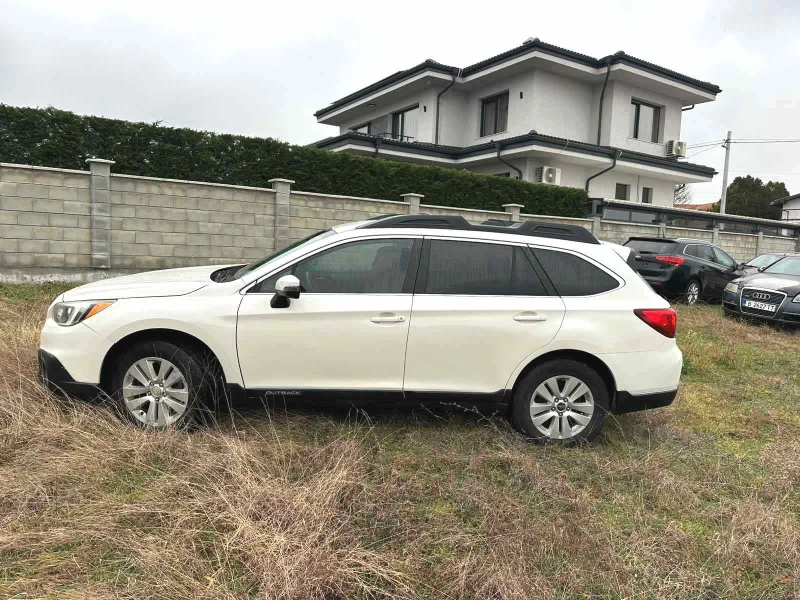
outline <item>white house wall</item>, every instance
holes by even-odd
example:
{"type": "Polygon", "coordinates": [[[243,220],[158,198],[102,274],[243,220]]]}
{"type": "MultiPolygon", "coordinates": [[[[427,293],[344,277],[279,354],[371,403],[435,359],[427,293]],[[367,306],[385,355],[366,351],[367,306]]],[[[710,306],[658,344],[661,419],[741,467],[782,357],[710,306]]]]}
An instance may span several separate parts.
{"type": "MultiPolygon", "coordinates": [[[[417,132],[415,141],[434,143],[436,95],[444,86],[431,86],[430,88],[401,98],[392,102],[367,109],[356,116],[348,119],[340,125],[340,133],[345,133],[367,122],[372,121],[418,104],[419,106],[417,132]]],[[[387,132],[390,132],[391,122],[390,116],[387,120],[387,132]]],[[[373,131],[374,134],[385,133],[381,131],[373,131]]]]}
{"type": "MultiPolygon", "coordinates": [[[[539,133],[589,143],[596,143],[596,134],[592,136],[592,114],[594,86],[576,79],[571,79],[555,73],[539,69],[535,71],[532,108],[529,121],[532,127],[524,131],[516,131],[515,134],[526,133],[534,128],[539,133]]],[[[594,128],[596,132],[596,120],[594,128]]]]}
{"type": "Polygon", "coordinates": [[[788,201],[782,206],[781,220],[796,222],[800,222],[800,198],[788,201]]]}
{"type": "Polygon", "coordinates": [[[611,113],[607,120],[604,110],[604,124],[601,144],[659,156],[665,156],[665,142],[674,139],[680,139],[682,108],[681,101],[650,91],[634,87],[623,82],[611,81],[606,91],[606,102],[610,102],[611,113]],[[630,125],[633,113],[632,99],[637,99],[662,107],[661,116],[660,134],[658,143],[630,138],[630,125]]]}

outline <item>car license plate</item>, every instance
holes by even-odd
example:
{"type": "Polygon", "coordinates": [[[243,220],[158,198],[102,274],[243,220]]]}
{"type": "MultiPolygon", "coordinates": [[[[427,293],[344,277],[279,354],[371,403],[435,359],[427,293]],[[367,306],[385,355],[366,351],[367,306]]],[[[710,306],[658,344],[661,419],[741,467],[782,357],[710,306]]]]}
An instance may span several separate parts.
{"type": "Polygon", "coordinates": [[[743,305],[749,308],[770,312],[775,312],[777,309],[777,305],[760,302],[756,301],[748,300],[743,300],[743,305]]]}

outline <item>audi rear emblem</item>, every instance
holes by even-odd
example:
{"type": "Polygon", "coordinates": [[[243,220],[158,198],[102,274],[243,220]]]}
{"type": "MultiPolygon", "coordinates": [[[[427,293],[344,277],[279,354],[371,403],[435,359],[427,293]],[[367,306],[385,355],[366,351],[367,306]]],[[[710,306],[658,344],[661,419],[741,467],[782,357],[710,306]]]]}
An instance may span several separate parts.
{"type": "Polygon", "coordinates": [[[763,300],[767,300],[769,299],[771,295],[767,293],[759,292],[754,292],[752,297],[758,299],[763,300]]]}

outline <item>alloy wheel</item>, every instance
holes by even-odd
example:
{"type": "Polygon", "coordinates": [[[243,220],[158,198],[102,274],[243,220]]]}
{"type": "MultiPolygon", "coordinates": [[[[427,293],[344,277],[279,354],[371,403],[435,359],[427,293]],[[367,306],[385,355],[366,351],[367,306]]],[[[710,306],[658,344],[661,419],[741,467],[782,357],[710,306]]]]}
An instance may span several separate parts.
{"type": "Polygon", "coordinates": [[[147,357],[139,360],[129,367],[124,376],[122,392],[125,406],[135,419],[148,426],[159,428],[168,426],[179,420],[186,410],[189,398],[189,388],[185,376],[174,364],[167,360],[155,357],[147,357]]]}
{"type": "Polygon", "coordinates": [[[533,393],[530,403],[530,414],[534,425],[540,433],[552,439],[569,439],[577,435],[587,427],[591,420],[595,409],[594,399],[589,388],[583,381],[576,377],[567,375],[553,376],[541,383],[533,393]]]}
{"type": "Polygon", "coordinates": [[[690,282],[688,286],[687,285],[686,298],[687,304],[692,305],[698,301],[700,292],[699,285],[695,282],[690,282]]]}

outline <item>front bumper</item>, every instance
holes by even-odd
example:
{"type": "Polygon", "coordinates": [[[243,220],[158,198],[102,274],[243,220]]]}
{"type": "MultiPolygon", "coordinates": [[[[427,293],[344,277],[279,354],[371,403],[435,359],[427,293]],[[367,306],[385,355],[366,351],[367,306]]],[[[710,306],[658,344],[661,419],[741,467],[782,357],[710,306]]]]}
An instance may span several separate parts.
{"type": "Polygon", "coordinates": [[[75,381],[59,360],[53,355],[45,351],[40,349],[38,354],[39,360],[39,376],[42,384],[51,391],[80,398],[91,399],[98,396],[102,393],[98,386],[94,384],[75,381]]]}
{"type": "Polygon", "coordinates": [[[741,310],[740,299],[741,289],[735,293],[727,291],[723,291],[722,305],[725,313],[731,315],[768,322],[774,322],[787,324],[800,325],[800,303],[793,303],[791,296],[783,300],[774,315],[759,314],[743,311],[741,310]]]}

